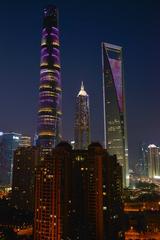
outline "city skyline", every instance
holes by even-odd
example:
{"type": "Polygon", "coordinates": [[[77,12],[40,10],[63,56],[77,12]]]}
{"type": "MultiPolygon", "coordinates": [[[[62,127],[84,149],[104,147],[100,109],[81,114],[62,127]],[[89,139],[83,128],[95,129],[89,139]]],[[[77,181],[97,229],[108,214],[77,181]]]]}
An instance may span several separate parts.
{"type": "Polygon", "coordinates": [[[65,239],[76,240],[127,240],[140,238],[160,240],[160,168],[159,119],[159,93],[160,83],[155,83],[159,76],[158,57],[160,50],[158,39],[157,34],[160,29],[158,24],[160,4],[154,4],[149,0],[142,4],[137,0],[133,2],[114,0],[110,2],[96,0],[92,2],[56,0],[55,1],[41,0],[34,2],[30,0],[24,2],[7,0],[1,4],[0,15],[5,21],[0,21],[1,33],[1,42],[0,46],[2,69],[1,73],[0,104],[1,113],[0,134],[0,239],[57,240],[65,239]],[[128,162],[128,147],[129,151],[129,165],[128,162]]]}
{"type": "MultiPolygon", "coordinates": [[[[157,144],[159,141],[159,134],[157,130],[159,125],[159,114],[157,117],[157,113],[159,97],[158,91],[159,87],[158,76],[158,62],[160,51],[158,46],[159,38],[159,31],[160,19],[158,13],[159,3],[145,2],[145,9],[142,3],[135,2],[129,5],[126,1],[107,3],[103,1],[91,4],[85,3],[85,10],[83,7],[83,1],[80,3],[71,2],[67,4],[63,1],[50,1],[59,7],[60,15],[60,28],[63,33],[61,36],[62,68],[63,102],[64,115],[63,120],[63,128],[64,138],[69,140],[73,137],[74,109],[73,103],[76,91],[81,81],[85,81],[90,97],[91,112],[93,140],[103,141],[103,119],[102,96],[101,55],[100,45],[102,41],[108,42],[122,46],[124,50],[125,70],[127,117],[129,148],[129,157],[131,162],[135,157],[135,152],[138,142],[142,140],[157,144]],[[72,33],[78,29],[77,34],[72,33]],[[102,116],[98,121],[97,116],[102,116]],[[83,64],[83,72],[80,65],[83,64]],[[97,13],[96,21],[94,17],[97,13]],[[138,133],[135,129],[139,129],[138,133]]],[[[36,128],[36,118],[38,94],[39,74],[39,41],[41,32],[42,14],[42,9],[49,1],[40,1],[34,4],[30,1],[23,3],[16,1],[14,3],[2,3],[2,18],[1,27],[3,34],[1,48],[3,58],[2,65],[2,70],[1,103],[0,107],[2,112],[1,129],[5,132],[12,131],[21,132],[26,134],[33,135],[36,128]],[[4,42],[9,45],[6,49],[2,47],[4,42]],[[20,40],[17,39],[20,33],[20,40]],[[12,45],[10,41],[12,35],[12,45]]]]}

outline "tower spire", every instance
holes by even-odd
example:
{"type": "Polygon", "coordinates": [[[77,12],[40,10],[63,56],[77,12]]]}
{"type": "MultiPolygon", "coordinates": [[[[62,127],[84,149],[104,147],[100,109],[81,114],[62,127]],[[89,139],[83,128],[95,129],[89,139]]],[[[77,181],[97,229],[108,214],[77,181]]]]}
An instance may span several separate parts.
{"type": "Polygon", "coordinates": [[[88,96],[87,92],[84,90],[84,85],[82,80],[81,84],[81,88],[77,96],[88,96]]]}
{"type": "Polygon", "coordinates": [[[84,85],[82,80],[81,85],[81,90],[84,91],[84,85]]]}
{"type": "Polygon", "coordinates": [[[87,93],[84,89],[84,85],[82,80],[81,84],[81,88],[77,96],[76,100],[76,104],[75,123],[75,149],[87,149],[87,148],[90,143],[90,116],[89,111],[90,113],[89,106],[89,97],[87,93]]]}

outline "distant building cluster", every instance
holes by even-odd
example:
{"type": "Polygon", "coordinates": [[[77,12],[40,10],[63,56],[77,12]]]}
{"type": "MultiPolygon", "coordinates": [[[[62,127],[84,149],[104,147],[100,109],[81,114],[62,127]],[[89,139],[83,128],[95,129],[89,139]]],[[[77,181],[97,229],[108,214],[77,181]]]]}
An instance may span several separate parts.
{"type": "Polygon", "coordinates": [[[1,132],[0,137],[0,186],[4,186],[8,187],[12,185],[12,181],[13,165],[14,151],[20,146],[22,147],[31,146],[31,137],[27,136],[23,136],[22,134],[13,132],[5,133],[1,132]]]}
{"type": "Polygon", "coordinates": [[[160,180],[160,148],[154,144],[149,144],[149,145],[142,143],[139,148],[139,158],[136,164],[135,169],[137,176],[144,178],[147,178],[154,181],[155,180],[160,180]]]}

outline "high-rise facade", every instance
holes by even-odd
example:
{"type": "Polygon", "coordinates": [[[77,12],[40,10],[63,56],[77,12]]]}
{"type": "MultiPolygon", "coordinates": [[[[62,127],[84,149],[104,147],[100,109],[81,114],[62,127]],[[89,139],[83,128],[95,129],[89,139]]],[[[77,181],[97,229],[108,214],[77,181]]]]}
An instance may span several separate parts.
{"type": "Polygon", "coordinates": [[[104,158],[103,167],[103,193],[104,197],[103,199],[104,221],[104,239],[107,240],[111,240],[115,239],[124,240],[124,215],[123,211],[122,190],[123,189],[122,182],[122,168],[119,163],[118,163],[115,155],[113,156],[109,156],[104,158]]]}
{"type": "Polygon", "coordinates": [[[44,14],[42,34],[41,47],[40,75],[39,99],[38,120],[38,130],[37,128],[38,136],[37,144],[43,148],[50,148],[54,147],[60,141],[61,135],[61,100],[62,92],[61,88],[60,63],[59,35],[58,18],[58,9],[54,6],[50,5],[44,9],[44,14]]]}
{"type": "Polygon", "coordinates": [[[103,149],[99,143],[91,143],[86,150],[76,150],[72,152],[72,190],[73,188],[72,197],[72,239],[89,240],[104,240],[104,229],[106,226],[104,225],[103,196],[103,158],[104,154],[103,149]]]}
{"type": "Polygon", "coordinates": [[[22,135],[20,139],[20,141],[19,146],[22,147],[30,147],[32,144],[31,137],[30,136],[26,136],[22,135]]]}
{"type": "Polygon", "coordinates": [[[39,148],[35,147],[27,147],[26,145],[23,147],[18,147],[16,151],[14,152],[13,171],[12,192],[12,202],[14,206],[18,209],[26,210],[32,212],[34,208],[34,187],[35,173],[35,169],[40,158],[40,153],[39,148]]]}
{"type": "Polygon", "coordinates": [[[106,150],[98,143],[93,143],[89,145],[87,150],[72,150],[71,146],[66,142],[60,142],[50,153],[47,158],[41,161],[36,171],[35,192],[35,208],[34,231],[34,240],[41,240],[45,239],[52,240],[70,239],[73,240],[77,239],[82,240],[111,240],[115,239],[120,240],[124,239],[123,236],[122,217],[123,213],[122,202],[122,173],[120,165],[117,162],[115,156],[109,156],[106,150]]]}
{"type": "Polygon", "coordinates": [[[34,232],[34,240],[41,240],[45,239],[52,240],[71,239],[69,229],[73,226],[70,224],[71,208],[71,157],[70,159],[71,146],[62,142],[57,145],[55,149],[52,149],[48,155],[44,160],[40,162],[36,169],[35,188],[35,209],[34,232]]]}
{"type": "Polygon", "coordinates": [[[160,148],[153,144],[150,144],[148,147],[148,177],[152,179],[160,179],[160,148]]]}
{"type": "Polygon", "coordinates": [[[128,186],[128,149],[127,138],[126,119],[126,115],[124,89],[123,65],[122,54],[122,47],[106,43],[102,43],[102,54],[103,76],[103,88],[104,110],[104,132],[105,146],[108,150],[111,155],[116,154],[117,158],[119,162],[123,168],[123,186],[128,186]]]}
{"type": "Polygon", "coordinates": [[[0,185],[7,185],[11,186],[12,182],[13,161],[14,152],[17,148],[19,145],[21,137],[21,134],[13,132],[8,132],[10,133],[3,133],[2,137],[1,135],[0,152],[0,185]]]}
{"type": "Polygon", "coordinates": [[[75,123],[75,149],[87,149],[88,146],[90,142],[90,119],[89,100],[89,96],[85,90],[84,91],[84,86],[82,81],[80,92],[79,90],[79,92],[76,99],[76,104],[75,123]]]}
{"type": "Polygon", "coordinates": [[[148,177],[148,147],[146,143],[141,143],[139,146],[139,153],[138,160],[135,166],[135,170],[137,175],[140,177],[148,177]]]}

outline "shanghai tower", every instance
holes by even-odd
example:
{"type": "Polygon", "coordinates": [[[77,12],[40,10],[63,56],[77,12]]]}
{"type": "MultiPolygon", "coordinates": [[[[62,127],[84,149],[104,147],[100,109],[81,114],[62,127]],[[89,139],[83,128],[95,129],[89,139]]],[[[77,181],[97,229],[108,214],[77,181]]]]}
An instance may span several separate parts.
{"type": "Polygon", "coordinates": [[[42,31],[41,48],[40,71],[40,78],[39,97],[38,120],[38,130],[37,128],[38,136],[37,145],[43,148],[50,148],[54,147],[59,142],[61,138],[60,134],[61,124],[61,102],[62,92],[61,88],[60,63],[59,37],[58,16],[58,11],[56,7],[52,5],[50,5],[44,9],[43,27],[42,31]]]}
{"type": "Polygon", "coordinates": [[[79,92],[76,99],[76,105],[75,124],[75,149],[87,149],[89,144],[90,144],[90,123],[89,104],[89,96],[85,90],[84,91],[84,86],[82,81],[80,92],[79,90],[79,92]]]}
{"type": "Polygon", "coordinates": [[[123,171],[123,185],[124,187],[128,185],[128,154],[127,139],[126,116],[125,102],[124,87],[123,69],[122,52],[122,47],[107,43],[102,43],[102,53],[103,75],[103,87],[104,109],[104,132],[105,146],[108,150],[110,154],[116,155],[119,162],[122,167],[123,171]]]}

